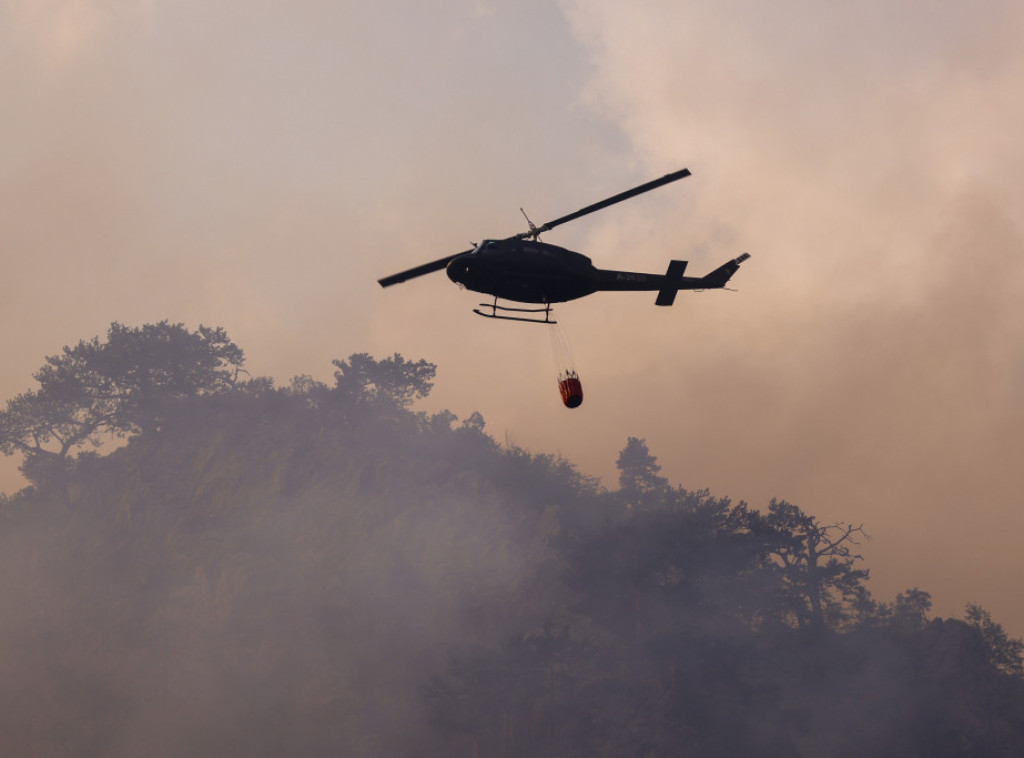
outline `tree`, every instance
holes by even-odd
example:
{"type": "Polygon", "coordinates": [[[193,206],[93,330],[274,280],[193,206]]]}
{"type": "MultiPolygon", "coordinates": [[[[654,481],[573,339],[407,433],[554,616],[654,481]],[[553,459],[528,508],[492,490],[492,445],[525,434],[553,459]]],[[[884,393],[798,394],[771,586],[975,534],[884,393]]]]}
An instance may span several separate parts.
{"type": "Polygon", "coordinates": [[[391,357],[378,361],[365,352],[351,355],[347,360],[334,360],[333,364],[339,369],[335,373],[337,391],[345,399],[358,405],[387,406],[396,409],[407,409],[413,400],[425,397],[432,389],[437,366],[421,359],[415,362],[405,360],[400,354],[396,353],[391,357]]]}
{"type": "Polygon", "coordinates": [[[620,453],[616,463],[619,473],[619,483],[620,493],[625,499],[629,507],[635,508],[653,494],[667,490],[668,480],[658,474],[661,468],[655,456],[650,453],[645,440],[629,436],[626,445],[620,453]]]}
{"type": "Polygon", "coordinates": [[[754,520],[756,530],[767,540],[767,553],[776,560],[782,574],[782,597],[784,609],[795,616],[797,625],[823,629],[827,621],[838,625],[842,620],[846,605],[862,601],[866,591],[862,584],[868,577],[868,571],[853,568],[855,562],[863,558],[851,549],[859,545],[858,536],[868,537],[862,527],[842,523],[822,524],[796,506],[782,500],[772,499],[767,515],[754,520]]]}
{"type": "Polygon", "coordinates": [[[967,604],[966,609],[966,621],[981,637],[989,654],[990,662],[1001,672],[1024,678],[1024,643],[1020,639],[1010,638],[1001,625],[992,621],[990,614],[977,604],[967,604]]]}
{"type": "Polygon", "coordinates": [[[928,622],[927,614],[932,608],[931,594],[916,587],[905,592],[898,593],[893,604],[881,603],[878,609],[876,616],[891,627],[904,632],[910,632],[919,631],[925,627],[928,622]]]}
{"type": "Polygon", "coordinates": [[[235,385],[244,363],[244,354],[228,337],[224,329],[201,326],[193,333],[180,324],[174,324],[164,321],[139,328],[125,327],[115,322],[109,329],[107,343],[97,349],[91,346],[91,367],[114,382],[119,394],[119,423],[124,432],[153,431],[161,425],[171,402],[226,391],[235,385]]]}
{"type": "Polygon", "coordinates": [[[40,386],[8,401],[6,410],[0,412],[0,451],[7,455],[22,453],[25,457],[21,470],[34,483],[69,469],[71,452],[85,444],[100,445],[104,438],[159,430],[173,404],[183,399],[225,391],[234,385],[245,359],[242,351],[230,341],[223,329],[201,326],[193,333],[182,325],[163,322],[132,328],[113,322],[103,343],[97,336],[46,358],[43,366],[34,376],[40,386]]]}

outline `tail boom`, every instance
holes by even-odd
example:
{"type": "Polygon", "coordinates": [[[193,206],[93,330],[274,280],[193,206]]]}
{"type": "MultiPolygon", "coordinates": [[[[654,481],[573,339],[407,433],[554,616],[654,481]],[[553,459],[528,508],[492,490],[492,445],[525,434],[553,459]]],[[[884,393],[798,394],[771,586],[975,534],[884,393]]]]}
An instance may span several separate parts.
{"type": "Polygon", "coordinates": [[[684,275],[688,261],[671,260],[664,275],[648,274],[608,270],[598,270],[593,291],[654,291],[658,293],[655,304],[661,306],[671,306],[679,290],[698,290],[723,288],[744,261],[751,257],[747,252],[726,263],[703,277],[688,277],[684,275]]]}
{"type": "Polygon", "coordinates": [[[728,262],[701,278],[705,288],[709,289],[716,288],[723,288],[744,261],[750,258],[749,253],[744,252],[742,255],[728,262]]]}
{"type": "Polygon", "coordinates": [[[655,304],[661,306],[671,306],[679,290],[698,290],[723,288],[742,263],[751,256],[746,252],[702,277],[686,277],[682,275],[687,265],[685,261],[671,261],[663,278],[655,304]]]}

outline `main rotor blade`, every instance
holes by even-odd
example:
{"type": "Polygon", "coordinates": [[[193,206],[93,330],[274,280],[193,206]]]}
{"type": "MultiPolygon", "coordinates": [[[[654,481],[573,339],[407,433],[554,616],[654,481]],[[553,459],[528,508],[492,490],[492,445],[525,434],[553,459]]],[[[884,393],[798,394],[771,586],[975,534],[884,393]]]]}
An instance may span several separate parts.
{"type": "Polygon", "coordinates": [[[473,249],[454,254],[420,266],[383,278],[378,280],[381,287],[387,287],[399,283],[446,268],[447,264],[452,260],[458,256],[473,252],[473,249]]]}
{"type": "Polygon", "coordinates": [[[690,175],[690,171],[685,168],[621,193],[562,217],[544,224],[535,231],[520,234],[516,237],[523,238],[548,231],[560,225],[605,208],[680,179],[690,175]]]}

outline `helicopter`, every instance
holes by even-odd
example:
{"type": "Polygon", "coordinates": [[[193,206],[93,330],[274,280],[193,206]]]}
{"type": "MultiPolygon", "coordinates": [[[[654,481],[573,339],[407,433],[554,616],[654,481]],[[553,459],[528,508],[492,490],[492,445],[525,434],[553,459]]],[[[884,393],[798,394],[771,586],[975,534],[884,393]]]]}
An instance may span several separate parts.
{"type": "Polygon", "coordinates": [[[684,277],[687,261],[671,260],[664,275],[596,268],[587,256],[540,240],[540,235],[566,223],[688,176],[692,172],[684,168],[536,227],[523,210],[529,230],[504,239],[486,239],[471,249],[436,260],[378,280],[383,288],[443,269],[451,280],[466,289],[492,296],[493,303],[481,303],[474,313],[488,318],[549,324],[558,323],[552,320],[552,304],[570,301],[601,291],[657,291],[655,305],[671,307],[679,290],[722,289],[750,254],[744,253],[702,277],[684,277]],[[521,304],[537,304],[540,308],[524,308],[498,304],[499,299],[521,304]]]}

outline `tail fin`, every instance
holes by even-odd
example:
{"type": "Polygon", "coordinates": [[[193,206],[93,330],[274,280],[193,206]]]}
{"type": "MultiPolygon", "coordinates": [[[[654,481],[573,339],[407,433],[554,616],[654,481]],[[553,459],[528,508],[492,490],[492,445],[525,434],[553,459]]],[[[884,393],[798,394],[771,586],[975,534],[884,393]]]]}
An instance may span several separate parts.
{"type": "Polygon", "coordinates": [[[683,275],[687,266],[687,261],[672,260],[669,264],[656,300],[656,305],[663,306],[671,306],[682,283],[683,275]]]}
{"type": "Polygon", "coordinates": [[[750,257],[749,253],[745,252],[740,256],[728,262],[706,275],[700,280],[704,288],[710,289],[724,287],[742,263],[750,257]]]}

